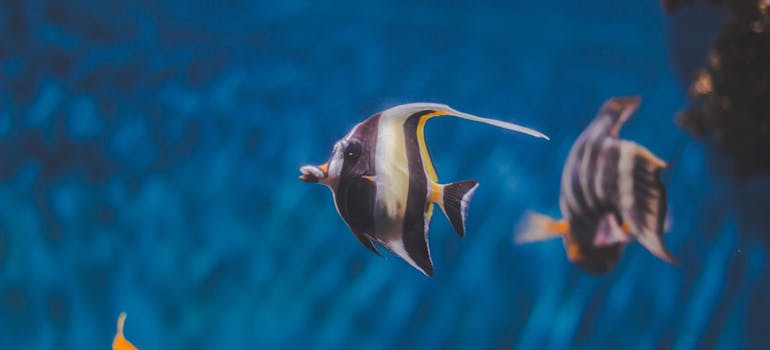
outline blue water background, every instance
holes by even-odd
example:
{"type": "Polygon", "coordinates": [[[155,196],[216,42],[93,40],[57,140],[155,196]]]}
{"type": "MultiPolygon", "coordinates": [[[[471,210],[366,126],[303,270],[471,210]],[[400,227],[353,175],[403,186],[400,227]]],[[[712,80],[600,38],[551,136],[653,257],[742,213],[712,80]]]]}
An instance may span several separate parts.
{"type": "Polygon", "coordinates": [[[770,348],[770,279],[768,269],[770,181],[763,177],[736,184],[730,180],[727,160],[674,125],[674,114],[686,105],[686,69],[702,61],[708,41],[678,38],[674,17],[664,15],[657,1],[486,1],[377,1],[13,1],[0,3],[0,349],[108,349],[119,311],[128,311],[126,336],[143,349],[203,349],[580,348],[770,348]],[[381,259],[362,247],[336,213],[328,189],[298,181],[298,166],[325,162],[335,141],[363,118],[393,105],[417,101],[441,102],[470,113],[517,122],[548,133],[551,142],[453,118],[433,119],[426,128],[428,145],[443,183],[474,178],[481,183],[470,207],[466,238],[459,238],[442,215],[435,215],[429,236],[436,276],[427,278],[391,254],[381,259]],[[607,97],[631,94],[643,96],[643,105],[622,131],[625,137],[643,144],[672,165],[663,175],[669,190],[671,229],[665,240],[682,264],[674,266],[661,262],[637,244],[628,247],[615,272],[591,277],[568,262],[560,241],[518,246],[512,243],[513,228],[527,209],[557,216],[561,167],[572,142],[607,97]]]}

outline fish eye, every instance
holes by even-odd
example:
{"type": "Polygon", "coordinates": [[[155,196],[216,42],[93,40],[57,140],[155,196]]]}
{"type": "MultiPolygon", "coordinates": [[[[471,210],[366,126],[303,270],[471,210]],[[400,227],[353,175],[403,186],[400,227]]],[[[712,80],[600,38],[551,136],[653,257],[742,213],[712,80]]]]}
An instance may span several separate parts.
{"type": "Polygon", "coordinates": [[[356,140],[353,140],[348,143],[346,147],[345,146],[344,155],[346,160],[354,160],[360,157],[360,156],[362,152],[362,145],[360,141],[356,140]]]}

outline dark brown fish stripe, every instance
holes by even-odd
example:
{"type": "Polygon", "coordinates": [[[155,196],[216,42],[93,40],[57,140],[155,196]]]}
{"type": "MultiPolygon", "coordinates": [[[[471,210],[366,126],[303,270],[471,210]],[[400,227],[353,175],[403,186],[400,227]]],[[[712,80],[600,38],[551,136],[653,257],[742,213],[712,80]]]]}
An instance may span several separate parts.
{"type": "Polygon", "coordinates": [[[368,123],[364,130],[356,130],[361,133],[361,138],[364,144],[368,145],[369,149],[368,154],[369,154],[368,165],[369,169],[371,169],[373,175],[375,172],[375,164],[377,145],[379,126],[380,119],[381,113],[377,113],[368,119],[368,123]]]}
{"type": "MultiPolygon", "coordinates": [[[[575,154],[575,158],[571,165],[573,167],[569,170],[571,177],[571,188],[567,189],[571,191],[574,197],[574,201],[569,207],[573,210],[574,216],[582,216],[594,219],[599,217],[600,213],[598,212],[588,204],[586,197],[591,195],[592,189],[584,189],[580,180],[580,168],[587,146],[586,140],[582,140],[575,154]]],[[[569,202],[569,197],[567,197],[569,202]]]]}
{"type": "Polygon", "coordinates": [[[417,265],[424,269],[428,275],[432,275],[432,268],[426,238],[424,214],[428,207],[428,180],[424,168],[418,140],[416,136],[418,125],[421,117],[432,112],[431,110],[416,112],[408,117],[403,126],[405,136],[409,175],[410,177],[405,214],[403,220],[403,236],[404,248],[417,265]]]}
{"type": "MultiPolygon", "coordinates": [[[[606,202],[617,201],[619,197],[619,185],[618,178],[619,172],[620,148],[619,150],[620,141],[606,137],[602,142],[601,152],[599,156],[603,160],[603,165],[601,169],[597,169],[597,172],[602,172],[601,182],[595,185],[602,188],[603,193],[602,200],[606,202]]],[[[597,176],[594,181],[599,181],[597,176]]]]}
{"type": "MultiPolygon", "coordinates": [[[[595,175],[603,169],[598,169],[598,157],[601,151],[601,141],[604,134],[597,134],[594,135],[588,134],[584,143],[585,152],[584,157],[588,157],[587,174],[590,178],[586,179],[585,184],[580,183],[585,198],[588,205],[593,207],[592,209],[602,206],[601,200],[596,192],[594,184],[595,175]]],[[[583,160],[582,159],[577,168],[581,168],[583,160]]]]}
{"type": "Polygon", "coordinates": [[[649,161],[643,157],[638,155],[634,157],[633,181],[633,185],[636,202],[634,206],[634,213],[641,221],[645,223],[645,228],[654,230],[659,233],[663,232],[667,209],[666,190],[660,178],[660,169],[649,170],[649,161]],[[654,214],[656,222],[654,227],[647,227],[647,223],[646,218],[648,214],[654,214]]]}
{"type": "Polygon", "coordinates": [[[572,199],[566,195],[564,199],[567,203],[568,217],[573,237],[579,244],[591,245],[596,231],[604,217],[604,213],[614,213],[622,223],[619,209],[611,200],[617,197],[619,149],[617,144],[604,147],[605,141],[614,142],[607,135],[605,126],[611,124],[606,120],[599,118],[592,123],[592,127],[587,128],[576,142],[577,148],[575,152],[570,171],[571,179],[570,188],[563,188],[563,191],[572,191],[572,199]],[[597,173],[603,174],[601,185],[605,195],[600,197],[596,190],[597,173]],[[587,159],[586,174],[591,177],[584,184],[580,181],[582,164],[587,159]],[[599,168],[599,157],[608,157],[603,159],[602,169],[599,168]],[[601,128],[602,132],[596,132],[595,128],[601,128]]]}
{"type": "Polygon", "coordinates": [[[378,113],[361,123],[350,138],[351,142],[361,142],[362,150],[360,157],[353,160],[344,159],[341,171],[340,183],[335,192],[335,197],[340,214],[356,237],[364,246],[378,254],[371,241],[370,236],[374,231],[375,227],[374,216],[374,211],[376,196],[376,185],[361,177],[362,175],[375,176],[375,158],[380,114],[378,113]]]}

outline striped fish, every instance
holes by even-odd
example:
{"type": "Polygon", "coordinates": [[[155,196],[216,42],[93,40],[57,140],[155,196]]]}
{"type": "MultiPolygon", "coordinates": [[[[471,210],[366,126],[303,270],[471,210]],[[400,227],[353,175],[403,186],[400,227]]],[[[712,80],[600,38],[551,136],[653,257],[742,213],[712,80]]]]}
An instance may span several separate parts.
{"type": "Polygon", "coordinates": [[[563,219],[557,220],[535,213],[528,214],[519,227],[515,240],[520,243],[535,241],[562,236],[569,260],[592,273],[603,273],[612,269],[619,259],[625,245],[635,239],[654,255],[670,263],[676,262],[665,246],[662,238],[667,209],[666,190],[658,174],[668,166],[643,146],[630,141],[617,139],[620,128],[637,108],[640,102],[640,97],[621,97],[607,100],[593,121],[578,138],[572,147],[563,170],[561,182],[560,208],[563,219]]]}
{"type": "Polygon", "coordinates": [[[375,243],[394,253],[427,276],[432,276],[433,268],[427,237],[428,229],[435,203],[441,208],[459,235],[464,236],[467,207],[478,184],[472,180],[440,185],[426,145],[423,130],[427,119],[440,116],[452,116],[483,123],[547,139],[542,133],[518,125],[459,112],[445,105],[429,103],[414,103],[397,106],[376,114],[356,125],[344,138],[337,142],[327,163],[319,166],[306,165],[300,168],[300,179],[306,182],[316,182],[328,186],[332,191],[337,211],[358,240],[368,249],[379,255],[375,243]]]}

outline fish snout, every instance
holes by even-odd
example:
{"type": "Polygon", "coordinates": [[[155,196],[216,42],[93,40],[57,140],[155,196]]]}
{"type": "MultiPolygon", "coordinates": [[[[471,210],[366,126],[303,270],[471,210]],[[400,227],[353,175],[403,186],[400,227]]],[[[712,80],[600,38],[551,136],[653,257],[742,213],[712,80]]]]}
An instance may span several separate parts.
{"type": "Polygon", "coordinates": [[[300,167],[301,176],[299,176],[299,179],[305,182],[311,183],[315,183],[322,182],[328,177],[328,164],[324,164],[319,166],[308,165],[300,167]]]}

